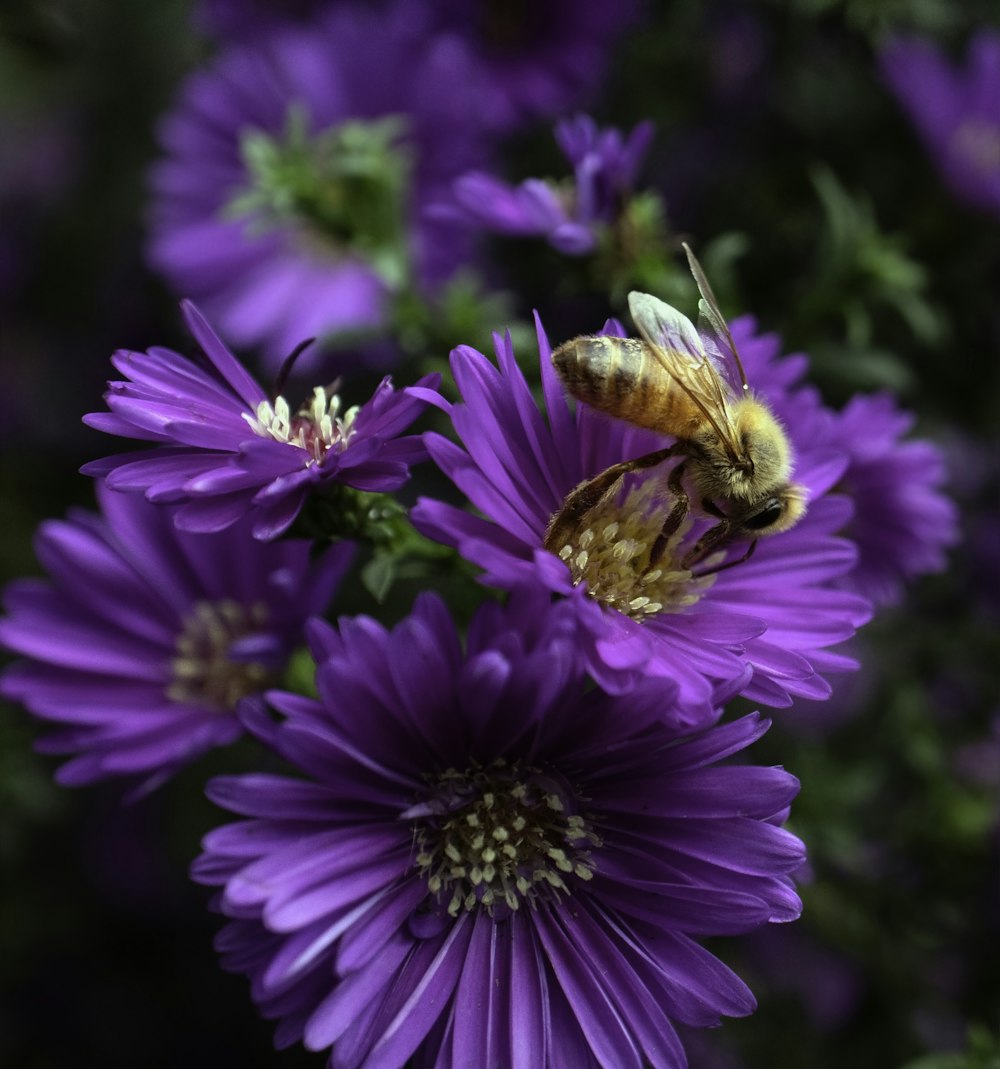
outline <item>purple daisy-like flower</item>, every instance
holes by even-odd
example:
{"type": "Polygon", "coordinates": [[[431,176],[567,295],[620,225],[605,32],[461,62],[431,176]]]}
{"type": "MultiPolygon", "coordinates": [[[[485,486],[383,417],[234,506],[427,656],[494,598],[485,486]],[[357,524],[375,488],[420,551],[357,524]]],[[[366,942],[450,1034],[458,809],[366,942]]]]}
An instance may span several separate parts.
{"type": "Polygon", "coordinates": [[[920,439],[901,440],[914,423],[914,414],[900,410],[890,395],[855,396],[841,413],[828,413],[817,436],[842,446],[850,459],[838,485],[854,502],[854,512],[845,531],[860,549],[857,564],[843,580],[845,586],[883,605],[900,601],[906,582],[919,575],[942,570],[946,564],[946,551],[958,541],[958,519],[956,506],[942,490],[947,475],[943,452],[932,442],[920,439]]]}
{"type": "Polygon", "coordinates": [[[452,203],[440,206],[440,214],[507,235],[544,237],[554,248],[567,255],[583,255],[594,250],[604,230],[618,220],[636,181],[636,176],[652,138],[653,126],[648,122],[641,123],[626,137],[616,128],[599,129],[590,116],[580,115],[556,125],[556,140],[575,171],[570,187],[531,177],[514,187],[484,172],[470,172],[454,181],[452,203]]]}
{"type": "Polygon", "coordinates": [[[822,674],[852,669],[856,663],[828,648],[847,639],[871,614],[867,600],[834,587],[856,562],[856,547],[837,535],[851,516],[850,500],[829,493],[848,463],[844,452],[810,442],[811,418],[806,412],[803,425],[780,405],[804,360],[790,357],[759,380],[749,372],[778,348],[774,337],[754,338],[749,320],[738,320],[731,326],[751,378],[783,417],[796,455],[794,477],[809,502],[804,518],[789,531],[760,541],[751,560],[708,574],[697,574],[680,562],[708,523],[686,517],[655,566],[649,565],[649,550],[671,506],[663,475],[634,478],[607,507],[591,510],[578,542],[557,556],[543,548],[548,523],[577,485],[614,465],[662,448],[670,440],[578,405],[575,417],[551,363],[549,342],[537,324],[545,417],[515,359],[509,337],[496,339],[497,366],[468,346],[452,352],[452,370],[463,402],[448,409],[462,447],[434,433],[425,436],[430,455],[482,515],[439,501],[420,498],[410,517],[422,533],[451,545],[484,570],[483,582],[505,589],[533,582],[570,599],[582,626],[588,670],[608,691],[624,691],[649,674],[678,680],[693,723],[710,714],[713,685],[725,680],[755,701],[785,707],[795,697],[824,698],[831,690],[822,674]]]}
{"type": "MultiPolygon", "coordinates": [[[[785,425],[794,429],[795,438],[811,442],[815,449],[827,448],[846,454],[847,463],[833,490],[848,497],[853,509],[842,531],[859,551],[855,565],[837,584],[881,605],[899,601],[906,582],[920,575],[941,570],[946,564],[946,550],[958,541],[958,516],[955,504],[942,490],[949,473],[942,449],[929,440],[904,438],[915,422],[914,414],[900,409],[891,394],[857,395],[840,412],[825,407],[815,389],[801,384],[809,363],[803,354],[780,358],[777,336],[764,334],[740,350],[749,380],[765,395],[785,425]]],[[[739,336],[752,331],[751,318],[739,325],[739,336]]]]}
{"type": "Polygon", "coordinates": [[[247,728],[305,776],[251,775],[217,778],[207,789],[213,801],[249,819],[211,831],[192,873],[197,881],[221,886],[220,910],[232,919],[217,940],[226,968],[250,974],[253,996],[264,1015],[281,1019],[275,1042],[331,1050],[330,1066],[375,1066],[636,1067],[680,1068],[687,1064],[673,1022],[702,1027],[754,1010],[753,996],[736,976],[692,937],[748,930],[796,918],[801,907],[789,875],[803,862],[803,844],[780,827],[798,785],[783,769],[718,764],[767,730],[757,714],[686,737],[672,716],[672,683],[617,698],[585,686],[567,604],[521,590],[505,609],[489,603],[473,618],[465,651],[444,605],[433,595],[421,595],[411,616],[390,632],[367,617],[312,627],[319,701],[274,691],[266,697],[283,718],[275,724],[256,698],[242,706],[247,728]]]}
{"type": "Polygon", "coordinates": [[[954,67],[932,43],[917,37],[891,40],[880,55],[882,74],[914,124],[932,160],[951,190],[967,203],[1000,215],[1000,34],[994,30],[981,30],[970,40],[965,68],[954,67]]]}
{"type": "Polygon", "coordinates": [[[73,787],[109,777],[141,779],[141,790],[150,789],[211,748],[228,744],[243,732],[234,710],[239,699],[278,682],[309,616],[324,611],[350,561],[352,547],[341,543],[312,564],[307,542],[263,544],[254,540],[244,524],[212,537],[177,532],[166,509],[98,487],[103,516],[79,510],[66,520],[44,522],[36,539],[36,553],[51,579],[17,579],[4,592],[5,618],[0,619],[0,645],[27,658],[8,667],[0,678],[0,694],[23,703],[34,715],[65,727],[41,739],[37,747],[46,752],[75,755],[56,772],[57,781],[73,787]]]}
{"type": "Polygon", "coordinates": [[[489,105],[483,112],[482,121],[497,131],[508,132],[534,119],[550,118],[580,106],[599,87],[608,68],[614,43],[636,20],[640,6],[633,0],[611,4],[596,0],[536,0],[530,3],[513,3],[508,0],[419,0],[420,5],[434,13],[435,24],[441,31],[461,33],[475,53],[477,68],[487,81],[489,105]]]}
{"type": "MultiPolygon", "coordinates": [[[[296,412],[282,396],[271,400],[188,301],[181,305],[187,324],[211,364],[211,371],[168,349],[154,348],[145,353],[118,351],[112,363],[129,381],[110,382],[106,398],[110,413],[89,413],[83,422],[105,432],[158,443],[158,448],[112,456],[84,465],[83,473],[106,477],[113,490],[142,491],[153,502],[180,505],[174,520],[183,531],[216,532],[251,514],[255,538],[270,539],[282,534],[297,516],[309,494],[336,483],[375,493],[396,490],[409,478],[409,467],[427,455],[419,436],[398,436],[424,409],[425,400],[393,389],[387,376],[363,405],[341,412],[339,397],[320,386],[296,412]]],[[[430,374],[417,383],[424,395],[431,394],[440,377],[430,374]]]]}
{"type": "Polygon", "coordinates": [[[469,248],[451,226],[424,216],[424,206],[443,197],[455,176],[484,161],[483,111],[488,104],[468,48],[454,35],[432,32],[427,13],[418,5],[396,4],[380,9],[345,3],[308,24],[284,26],[228,50],[184,84],[177,104],[161,123],[160,138],[167,155],[152,169],[150,260],[181,294],[190,295],[237,345],[262,345],[267,359],[276,362],[305,337],[380,330],[386,323],[393,295],[411,287],[432,291],[468,258],[469,248]]]}

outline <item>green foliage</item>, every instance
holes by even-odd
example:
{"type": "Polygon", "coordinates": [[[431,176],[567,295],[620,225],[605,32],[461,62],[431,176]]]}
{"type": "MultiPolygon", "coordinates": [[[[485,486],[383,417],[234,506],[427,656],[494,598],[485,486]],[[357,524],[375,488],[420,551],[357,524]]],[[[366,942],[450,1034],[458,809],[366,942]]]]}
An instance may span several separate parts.
{"type": "Polygon", "coordinates": [[[950,1052],[931,1054],[907,1063],[902,1069],[1000,1069],[1000,1035],[982,1026],[972,1026],[969,1031],[967,1050],[960,1052],[950,1052]]]}
{"type": "Polygon", "coordinates": [[[234,196],[227,209],[232,218],[246,218],[251,229],[262,232],[291,223],[302,227],[302,241],[324,239],[337,248],[350,248],[376,270],[391,291],[401,289],[409,279],[409,254],[405,224],[405,208],[411,168],[410,154],[405,144],[406,124],[402,116],[389,116],[370,121],[350,121],[314,134],[308,114],[299,104],[290,106],[282,139],[252,128],[243,134],[240,151],[251,181],[250,188],[234,196]]]}

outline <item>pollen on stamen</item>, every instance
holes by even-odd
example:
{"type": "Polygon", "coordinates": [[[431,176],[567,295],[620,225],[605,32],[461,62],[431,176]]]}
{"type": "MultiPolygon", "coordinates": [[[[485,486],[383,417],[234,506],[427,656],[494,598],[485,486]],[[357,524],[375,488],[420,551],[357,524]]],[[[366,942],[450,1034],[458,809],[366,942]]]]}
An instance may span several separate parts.
{"type": "Polygon", "coordinates": [[[311,399],[305,402],[293,416],[286,398],[278,396],[273,402],[261,401],[254,414],[243,413],[243,418],[256,435],[302,448],[308,455],[308,463],[320,463],[328,452],[341,451],[347,447],[354,433],[354,420],[359,410],[356,406],[349,409],[342,416],[338,415],[341,402],[336,394],[328,395],[325,387],[315,387],[311,399]]]}
{"type": "Polygon", "coordinates": [[[570,568],[574,584],[585,583],[589,594],[595,599],[638,621],[646,620],[660,613],[676,613],[697,602],[715,580],[715,575],[696,575],[679,565],[686,549],[685,542],[692,526],[691,517],[686,517],[668,540],[654,566],[649,559],[652,548],[658,541],[668,512],[660,482],[655,478],[645,480],[632,488],[622,501],[605,501],[585,515],[583,524],[570,541],[558,549],[557,554],[570,568]]]}
{"type": "Polygon", "coordinates": [[[567,785],[565,798],[553,786],[553,777],[537,768],[496,762],[488,768],[477,767],[461,774],[449,769],[429,787],[438,816],[423,818],[415,829],[415,864],[427,881],[428,892],[439,899],[452,917],[462,910],[481,908],[492,914],[498,906],[512,910],[573,893],[564,876],[588,879],[595,869],[590,849],[602,845],[585,815],[567,812],[575,798],[567,785]]]}
{"type": "Polygon", "coordinates": [[[230,712],[242,697],[263,690],[273,682],[271,669],[262,663],[231,659],[230,648],[235,641],[264,626],[268,617],[268,607],[262,603],[247,606],[230,598],[217,601],[198,601],[184,621],[183,629],[175,640],[175,654],[170,667],[172,677],[166,691],[168,698],[177,702],[194,704],[230,712]]]}

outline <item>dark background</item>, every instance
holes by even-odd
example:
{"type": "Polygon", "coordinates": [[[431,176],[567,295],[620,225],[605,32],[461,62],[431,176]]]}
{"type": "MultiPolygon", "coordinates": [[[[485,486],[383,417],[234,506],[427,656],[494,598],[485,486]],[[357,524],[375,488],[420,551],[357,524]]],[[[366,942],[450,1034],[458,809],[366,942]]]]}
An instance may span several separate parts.
{"type": "MultiPolygon", "coordinates": [[[[996,1033],[1000,989],[996,794],[1000,748],[996,557],[1000,218],[961,205],[942,183],[877,70],[877,50],[891,29],[919,29],[959,58],[970,35],[996,13],[995,4],[844,0],[704,4],[686,1],[646,7],[639,25],[616,46],[610,76],[590,104],[598,120],[628,128],[651,117],[658,131],[643,178],[665,197],[675,235],[737,235],[742,251],[721,285],[727,307],[753,310],[764,328],[782,331],[787,350],[806,349],[828,401],[839,405],[857,390],[891,387],[949,458],[965,536],[947,573],[915,582],[905,605],[883,611],[857,643],[866,670],[828,705],[782,713],[754,759],[789,767],[804,783],[791,825],[810,845],[813,879],[803,889],[806,912],[798,925],[716,948],[752,984],[761,1004],[755,1017],[691,1039],[692,1065],[953,1069],[1000,1065],[996,1033]],[[859,250],[888,249],[916,268],[918,282],[891,294],[866,270],[859,250]],[[864,337],[845,343],[847,308],[860,309],[864,337]],[[838,245],[833,216],[839,211],[852,237],[838,245]],[[954,1063],[938,1052],[966,1050],[954,1063]]],[[[79,418],[99,406],[113,348],[162,344],[187,349],[173,294],[143,266],[144,171],[156,155],[154,125],[184,73],[213,54],[180,0],[6,0],[0,12],[0,579],[37,572],[30,540],[39,521],[93,501],[91,484],[76,469],[108,448],[79,418]]],[[[5,705],[0,715],[0,1065],[16,1068],[318,1065],[324,1058],[296,1049],[276,1055],[242,980],[220,971],[210,941],[220,922],[206,909],[209,895],[185,877],[201,836],[220,819],[200,791],[208,774],[252,766],[256,756],[240,747],[208,758],[138,805],[122,808],[115,784],[70,792],[52,785],[53,760],[32,753],[37,727],[23,710],[5,705]]],[[[574,266],[536,244],[495,241],[489,246],[514,284],[511,314],[522,319],[571,288],[574,266]]],[[[564,171],[546,119],[509,139],[497,168],[513,180],[564,171]]]]}

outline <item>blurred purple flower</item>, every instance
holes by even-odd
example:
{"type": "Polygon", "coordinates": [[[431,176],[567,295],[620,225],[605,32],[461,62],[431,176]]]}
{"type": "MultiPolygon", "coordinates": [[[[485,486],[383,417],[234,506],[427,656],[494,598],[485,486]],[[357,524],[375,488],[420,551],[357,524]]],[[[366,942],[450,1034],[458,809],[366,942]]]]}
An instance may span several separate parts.
{"type": "Polygon", "coordinates": [[[528,4],[489,0],[415,0],[433,13],[439,30],[461,34],[475,54],[477,66],[487,81],[489,105],[481,117],[490,128],[506,133],[533,120],[551,118],[579,107],[601,86],[612,58],[613,47],[624,31],[636,24],[640,6],[636,0],[607,3],[602,0],[536,0],[528,4]]]}
{"type": "Polygon", "coordinates": [[[0,678],[0,694],[21,702],[38,717],[65,725],[65,729],[43,738],[37,747],[46,752],[76,755],[55,773],[60,784],[75,786],[118,775],[141,780],[140,790],[149,790],[212,747],[229,744],[243,732],[234,710],[237,701],[278,681],[310,615],[324,611],[351,558],[352,546],[342,543],[311,564],[309,544],[300,541],[266,545],[252,539],[245,523],[217,536],[191,536],[175,530],[169,510],[98,487],[103,517],[78,510],[68,520],[44,522],[36,539],[36,552],[51,579],[19,579],[8,585],[3,598],[7,616],[0,620],[0,645],[27,658],[8,667],[0,678]]]}
{"type": "Polygon", "coordinates": [[[507,235],[544,237],[554,248],[567,255],[584,255],[594,250],[604,229],[617,223],[630,194],[654,131],[652,123],[642,122],[626,137],[616,128],[599,129],[589,116],[581,115],[558,124],[554,136],[574,169],[574,181],[568,186],[536,178],[528,179],[514,187],[486,173],[473,171],[455,180],[451,202],[434,207],[440,217],[453,218],[507,235]]]}
{"type": "Polygon", "coordinates": [[[879,59],[884,77],[914,124],[939,172],[955,194],[967,203],[1000,215],[1000,34],[994,30],[981,30],[970,40],[965,68],[954,67],[930,41],[914,37],[893,39],[883,50],[879,59]]]}
{"type": "Polygon", "coordinates": [[[319,701],[274,691],[267,697],[282,718],[272,722],[259,699],[243,703],[243,718],[253,734],[304,774],[304,779],[262,774],[217,778],[208,789],[213,801],[249,819],[210,832],[192,872],[197,881],[222,887],[221,910],[232,919],[217,941],[226,967],[251,976],[253,996],[265,1017],[281,1018],[275,1044],[332,1050],[330,1064],[400,1069],[404,1064],[533,1067],[651,1066],[680,1069],[687,1063],[672,1022],[702,1027],[754,1010],[753,996],[735,975],[691,937],[737,933],[797,917],[801,906],[788,874],[803,862],[802,842],[780,828],[798,783],[781,769],[717,764],[757,739],[768,726],[755,715],[686,738],[671,714],[674,686],[668,682],[616,699],[585,685],[572,636],[573,613],[537,589],[515,593],[506,609],[488,602],[472,620],[465,651],[442,601],[422,594],[411,616],[391,631],[369,618],[342,620],[339,632],[320,622],[312,628],[319,701]]]}
{"type": "MultiPolygon", "coordinates": [[[[271,540],[288,529],[310,494],[336,483],[375,493],[396,490],[409,478],[409,467],[427,456],[419,436],[397,437],[422,411],[425,401],[394,390],[386,377],[366,403],[341,413],[339,398],[320,386],[297,412],[281,397],[271,400],[188,301],[182,305],[189,328],[213,366],[211,372],[170,349],[152,348],[146,353],[119,350],[112,363],[129,381],[111,382],[106,398],[110,413],[89,413],[83,421],[99,431],[156,442],[156,448],[108,457],[83,466],[84,474],[104,476],[114,490],[142,491],[150,501],[181,505],[174,517],[180,530],[216,532],[251,514],[255,538],[271,540]]],[[[440,376],[430,374],[417,383],[427,394],[436,387],[440,376]]]]}
{"type": "Polygon", "coordinates": [[[865,976],[860,966],[840,952],[839,948],[825,946],[796,927],[769,927],[750,934],[742,942],[755,971],[760,974],[769,991],[787,993],[794,996],[800,1004],[812,1028],[824,1034],[834,1033],[845,1027],[862,1002],[865,994],[865,976]]]}
{"type": "MultiPolygon", "coordinates": [[[[569,598],[585,634],[587,668],[605,689],[621,693],[650,675],[675,679],[692,724],[709,714],[715,684],[726,683],[755,701],[785,707],[797,696],[823,699],[831,691],[823,673],[853,669],[856,663],[826,648],[849,638],[871,613],[866,600],[833,587],[855,565],[856,548],[836,534],[850,519],[850,501],[828,493],[844,470],[847,456],[828,447],[816,448],[794,418],[785,418],[797,454],[795,480],[806,488],[810,504],[803,520],[790,531],[760,542],[753,559],[703,578],[675,564],[709,523],[684,524],[654,573],[641,556],[665,520],[663,480],[655,474],[632,485],[618,521],[593,520],[594,527],[609,526],[581,557],[561,559],[542,548],[548,521],[578,483],[619,462],[662,448],[667,439],[578,405],[575,418],[551,364],[549,343],[538,323],[538,339],[547,422],[516,362],[509,337],[495,339],[499,370],[481,354],[464,345],[452,353],[452,370],[463,401],[449,411],[463,448],[435,433],[424,436],[431,456],[482,515],[422,497],[411,512],[411,520],[424,534],[450,545],[484,569],[483,582],[505,589],[532,582],[569,598]]],[[[732,329],[749,370],[777,350],[773,336],[755,337],[748,320],[736,320],[732,329]]],[[[765,399],[783,399],[783,383],[796,375],[803,359],[791,358],[767,376],[751,377],[765,399]]]]}
{"type": "Polygon", "coordinates": [[[899,409],[890,394],[856,395],[840,413],[824,411],[816,425],[816,443],[838,444],[850,457],[837,488],[851,497],[855,511],[844,532],[858,545],[859,557],[855,567],[842,584],[881,605],[901,601],[907,582],[920,575],[942,570],[947,564],[946,550],[958,542],[958,518],[956,506],[942,489],[947,477],[943,451],[929,441],[920,439],[901,440],[914,423],[914,414],[899,409]]]}
{"type": "MultiPolygon", "coordinates": [[[[765,395],[784,424],[817,449],[835,449],[847,455],[847,465],[833,490],[849,497],[853,511],[842,531],[858,548],[858,558],[854,567],[838,584],[882,606],[900,601],[906,583],[921,575],[944,569],[947,549],[959,541],[957,508],[942,488],[949,476],[943,450],[929,440],[904,438],[915,422],[914,414],[900,409],[890,394],[857,395],[839,412],[827,408],[814,388],[800,384],[809,364],[804,354],[776,359],[777,347],[774,336],[764,336],[770,348],[760,344],[741,352],[748,378],[757,392],[765,395]]],[[[982,462],[965,453],[962,461],[969,464],[982,462]]]]}
{"type": "Polygon", "coordinates": [[[309,16],[321,9],[328,0],[196,0],[193,12],[194,23],[200,32],[226,41],[247,40],[267,32],[272,32],[291,21],[309,16]]]}
{"type": "Polygon", "coordinates": [[[433,33],[423,7],[399,3],[382,9],[346,4],[332,8],[315,23],[285,26],[263,35],[254,44],[234,46],[186,81],[174,109],[163,119],[159,135],[166,155],[152,170],[150,261],[180,293],[193,297],[236,345],[260,345],[274,366],[304,337],[376,331],[386,326],[391,296],[406,288],[435,289],[468,257],[468,247],[452,226],[424,217],[423,206],[443,197],[455,176],[484,160],[483,84],[467,47],[454,35],[433,33]]]}

